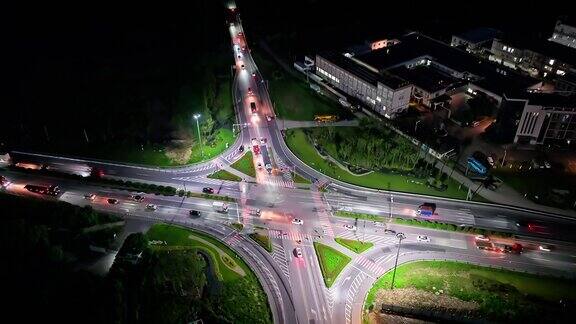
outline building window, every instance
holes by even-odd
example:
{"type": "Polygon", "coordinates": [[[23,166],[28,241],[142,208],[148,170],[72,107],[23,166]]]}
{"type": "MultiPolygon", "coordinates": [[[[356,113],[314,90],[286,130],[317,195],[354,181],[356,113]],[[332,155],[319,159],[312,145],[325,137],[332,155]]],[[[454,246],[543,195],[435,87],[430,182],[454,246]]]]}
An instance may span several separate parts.
{"type": "Polygon", "coordinates": [[[550,59],[549,62],[550,65],[553,65],[555,61],[554,59],[550,59]]]}
{"type": "Polygon", "coordinates": [[[559,75],[564,76],[566,74],[565,71],[561,70],[557,70],[556,72],[558,76],[559,75]]]}
{"type": "Polygon", "coordinates": [[[503,46],[503,51],[507,51],[508,49],[508,47],[507,46],[503,46]]]}

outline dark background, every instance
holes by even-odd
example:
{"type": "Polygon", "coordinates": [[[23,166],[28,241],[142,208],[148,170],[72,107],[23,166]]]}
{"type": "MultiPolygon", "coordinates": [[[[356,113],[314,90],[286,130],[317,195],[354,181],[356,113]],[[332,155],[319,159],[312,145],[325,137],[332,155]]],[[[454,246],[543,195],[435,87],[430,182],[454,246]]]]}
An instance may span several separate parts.
{"type": "MultiPolygon", "coordinates": [[[[43,127],[47,125],[51,136],[62,141],[83,141],[82,129],[87,128],[94,141],[106,143],[122,141],[141,143],[157,143],[168,140],[167,135],[175,128],[173,117],[179,114],[178,91],[184,86],[202,87],[194,83],[204,71],[198,63],[204,58],[230,55],[224,5],[221,1],[201,0],[171,5],[163,2],[124,5],[96,3],[9,4],[2,12],[1,60],[4,83],[1,113],[0,140],[4,145],[31,146],[46,145],[43,127]]],[[[540,1],[484,1],[480,2],[450,1],[377,1],[359,0],[344,2],[324,0],[297,0],[293,1],[238,1],[242,19],[253,49],[260,38],[266,40],[285,59],[327,48],[335,48],[410,30],[419,30],[448,41],[451,34],[479,26],[495,27],[504,31],[549,36],[559,15],[563,14],[557,5],[552,6],[540,1]]]]}

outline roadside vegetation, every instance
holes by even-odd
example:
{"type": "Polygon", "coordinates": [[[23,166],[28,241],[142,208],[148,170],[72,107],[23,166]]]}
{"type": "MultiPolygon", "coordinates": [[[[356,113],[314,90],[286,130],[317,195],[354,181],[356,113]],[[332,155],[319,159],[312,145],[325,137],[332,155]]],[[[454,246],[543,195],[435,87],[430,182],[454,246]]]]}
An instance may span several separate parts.
{"type": "Polygon", "coordinates": [[[359,254],[364,252],[372,247],[373,247],[374,244],[370,242],[362,242],[357,240],[353,240],[341,238],[335,238],[336,242],[354,252],[359,254]]]}
{"type": "Polygon", "coordinates": [[[386,308],[390,313],[424,319],[432,314],[436,320],[455,321],[467,321],[484,320],[502,322],[534,323],[543,322],[564,322],[573,317],[575,310],[568,305],[573,305],[576,300],[576,281],[497,269],[449,261],[420,261],[401,265],[397,268],[394,290],[390,290],[392,271],[379,278],[368,293],[365,302],[365,310],[376,312],[386,308]]]}
{"type": "Polygon", "coordinates": [[[252,177],[256,177],[256,173],[255,168],[253,162],[253,155],[251,151],[248,151],[242,156],[243,157],[231,165],[231,167],[247,175],[252,177]]]}
{"type": "Polygon", "coordinates": [[[2,288],[4,293],[10,296],[3,301],[3,316],[24,323],[44,322],[59,323],[71,323],[81,321],[87,323],[102,323],[111,322],[107,312],[102,312],[100,307],[114,303],[114,296],[105,297],[100,288],[108,285],[106,279],[77,268],[96,261],[100,255],[90,251],[89,246],[94,245],[106,248],[113,246],[115,236],[121,232],[123,223],[119,217],[98,212],[89,207],[80,207],[61,202],[52,202],[7,195],[0,193],[0,243],[2,247],[2,288]]]}
{"type": "MultiPolygon", "coordinates": [[[[336,179],[356,185],[377,189],[416,193],[464,200],[466,196],[466,188],[459,189],[459,185],[445,174],[440,175],[438,169],[424,162],[415,162],[414,157],[419,156],[415,148],[411,149],[403,144],[398,150],[408,150],[389,160],[390,166],[396,166],[406,171],[377,169],[379,170],[364,169],[372,164],[367,157],[357,156],[351,159],[358,161],[363,161],[367,164],[362,167],[339,165],[334,161],[337,151],[336,144],[328,142],[324,148],[313,146],[317,133],[334,132],[334,136],[349,133],[345,137],[357,138],[364,128],[332,127],[314,129],[291,129],[286,131],[286,143],[294,154],[305,163],[316,170],[336,179]],[[428,180],[432,179],[434,187],[429,185],[428,180]],[[318,149],[322,149],[325,156],[320,155],[318,149]],[[407,171],[412,166],[412,171],[407,171]]],[[[356,149],[342,156],[355,156],[356,149]]],[[[352,147],[358,147],[354,143],[352,147]]]]}
{"type": "Polygon", "coordinates": [[[225,170],[220,170],[216,172],[209,175],[208,174],[208,178],[223,180],[234,181],[239,182],[243,179],[242,178],[225,170]]]}
{"type": "Polygon", "coordinates": [[[323,276],[326,287],[330,288],[340,273],[344,268],[351,260],[351,258],[344,254],[326,245],[314,241],[314,246],[316,254],[323,276]]]}
{"type": "MultiPolygon", "coordinates": [[[[190,291],[195,293],[182,295],[179,288],[173,292],[169,300],[155,299],[142,299],[148,301],[160,302],[171,309],[169,316],[175,316],[173,313],[190,314],[190,306],[199,310],[197,317],[176,317],[174,322],[188,322],[201,318],[205,322],[258,323],[272,323],[272,318],[266,295],[255,275],[245,263],[230,248],[219,241],[207,235],[180,227],[163,224],[156,224],[145,235],[148,242],[157,244],[150,245],[149,252],[152,256],[158,254],[167,256],[167,262],[158,268],[159,272],[148,269],[144,270],[145,275],[151,275],[151,282],[157,287],[180,287],[178,281],[189,282],[185,287],[195,287],[190,291]],[[188,263],[172,263],[171,255],[185,253],[188,263]],[[180,302],[171,307],[171,299],[184,298],[188,302],[180,302]],[[194,271],[195,277],[190,278],[190,267],[195,267],[202,271],[194,271]],[[164,275],[164,268],[170,269],[171,275],[164,275]]],[[[164,315],[160,308],[153,311],[160,316],[164,315]]],[[[146,265],[145,260],[141,265],[146,265]]]]}
{"type": "Polygon", "coordinates": [[[351,113],[345,109],[338,103],[318,94],[307,85],[305,79],[300,79],[287,73],[272,60],[267,57],[265,53],[253,52],[253,57],[260,70],[268,82],[270,95],[274,105],[274,109],[278,119],[312,121],[316,115],[338,115],[341,119],[352,118],[351,113]]]}
{"type": "Polygon", "coordinates": [[[3,110],[0,137],[6,147],[93,158],[159,166],[183,165],[211,158],[233,143],[232,128],[234,113],[231,97],[230,40],[222,25],[223,11],[220,3],[204,0],[193,3],[188,11],[174,16],[170,27],[160,20],[132,14],[130,22],[118,16],[106,20],[106,28],[97,28],[89,21],[67,23],[76,26],[73,30],[58,30],[46,23],[44,32],[30,43],[12,43],[15,52],[28,52],[28,56],[14,62],[16,66],[13,85],[17,91],[10,91],[11,106],[20,108],[3,110]],[[202,146],[199,142],[194,114],[201,114],[199,121],[202,146]],[[194,41],[190,42],[190,30],[203,31],[194,35],[194,41]],[[35,46],[36,50],[31,51],[21,46],[35,46]],[[149,27],[154,33],[146,32],[149,27]]]}

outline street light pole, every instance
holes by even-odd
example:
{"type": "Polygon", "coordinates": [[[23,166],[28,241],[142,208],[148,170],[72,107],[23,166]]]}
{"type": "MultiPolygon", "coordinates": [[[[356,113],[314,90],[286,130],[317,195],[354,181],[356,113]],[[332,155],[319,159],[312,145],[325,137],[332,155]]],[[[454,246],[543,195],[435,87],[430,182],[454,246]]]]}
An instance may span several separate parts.
{"type": "Polygon", "coordinates": [[[405,237],[404,233],[399,233],[396,235],[399,240],[398,245],[396,257],[394,267],[392,280],[391,285],[391,291],[394,287],[394,284],[396,271],[398,262],[400,248],[401,242],[405,237]]]}
{"type": "Polygon", "coordinates": [[[197,127],[198,137],[201,149],[202,158],[204,158],[203,147],[201,139],[199,124],[199,118],[202,116],[199,114],[194,114],[193,116],[196,121],[197,127]]]}

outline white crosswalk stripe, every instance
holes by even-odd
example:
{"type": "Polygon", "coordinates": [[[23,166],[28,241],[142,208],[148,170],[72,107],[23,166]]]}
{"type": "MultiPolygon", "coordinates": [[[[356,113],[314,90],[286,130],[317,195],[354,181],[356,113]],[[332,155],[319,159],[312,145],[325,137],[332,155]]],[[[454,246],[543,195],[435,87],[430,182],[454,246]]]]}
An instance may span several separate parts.
{"type": "Polygon", "coordinates": [[[354,301],[355,296],[358,292],[358,290],[364,280],[368,276],[363,272],[359,272],[353,280],[346,297],[345,310],[345,321],[347,324],[352,322],[352,305],[354,301]]]}
{"type": "Polygon", "coordinates": [[[306,242],[312,242],[314,238],[313,235],[307,233],[293,232],[286,232],[279,230],[275,230],[273,229],[269,231],[269,233],[270,237],[285,240],[299,241],[306,242]]]}
{"type": "Polygon", "coordinates": [[[295,188],[294,183],[291,179],[287,180],[282,177],[275,176],[271,176],[266,178],[263,182],[265,184],[277,187],[290,188],[295,188]]]}
{"type": "Polygon", "coordinates": [[[234,233],[226,238],[225,237],[225,241],[228,245],[232,246],[236,246],[239,243],[240,239],[240,237],[238,233],[234,233]]]}
{"type": "Polygon", "coordinates": [[[286,259],[286,254],[285,249],[279,244],[274,242],[272,243],[273,247],[272,258],[277,262],[281,269],[284,275],[289,278],[290,277],[287,258],[286,259]]]}
{"type": "Polygon", "coordinates": [[[355,231],[348,231],[340,233],[335,236],[346,239],[357,240],[373,243],[379,245],[392,245],[396,243],[397,239],[392,236],[382,236],[370,234],[363,234],[361,230],[355,231]]]}
{"type": "Polygon", "coordinates": [[[362,255],[360,255],[355,259],[355,263],[357,263],[361,265],[366,269],[377,276],[378,276],[384,273],[385,269],[378,264],[362,255]]]}

